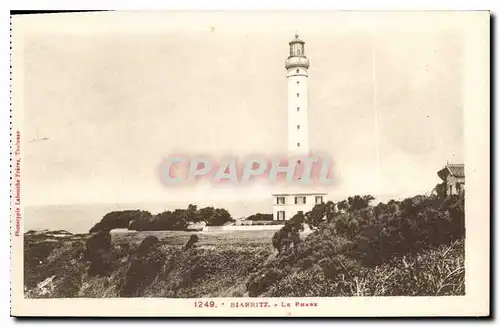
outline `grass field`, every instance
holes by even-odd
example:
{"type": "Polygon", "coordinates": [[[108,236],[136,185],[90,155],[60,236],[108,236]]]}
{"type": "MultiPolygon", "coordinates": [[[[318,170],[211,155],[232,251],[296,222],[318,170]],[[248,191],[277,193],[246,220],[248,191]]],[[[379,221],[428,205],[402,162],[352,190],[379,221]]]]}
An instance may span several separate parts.
{"type": "Polygon", "coordinates": [[[230,245],[249,246],[260,246],[268,244],[271,246],[271,240],[276,230],[241,230],[235,231],[213,231],[195,232],[173,231],[142,231],[138,232],[134,231],[112,234],[113,240],[119,243],[125,242],[132,243],[139,243],[148,236],[156,236],[162,244],[176,245],[180,246],[185,244],[192,235],[196,235],[199,237],[198,246],[226,246],[230,245]]]}

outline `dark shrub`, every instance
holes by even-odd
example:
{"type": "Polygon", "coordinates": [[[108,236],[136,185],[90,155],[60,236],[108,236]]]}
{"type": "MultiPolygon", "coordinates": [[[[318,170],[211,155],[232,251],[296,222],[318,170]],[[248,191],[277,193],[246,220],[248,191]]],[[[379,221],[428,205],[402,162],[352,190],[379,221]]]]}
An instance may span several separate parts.
{"type": "Polygon", "coordinates": [[[233,221],[228,211],[224,209],[209,207],[198,209],[196,205],[189,205],[187,209],[177,209],[173,211],[166,211],[152,216],[144,215],[136,219],[131,220],[130,225],[127,227],[131,230],[145,231],[152,230],[186,230],[189,224],[204,221],[209,226],[219,226],[231,221],[233,221]]]}
{"type": "Polygon", "coordinates": [[[120,291],[120,295],[124,297],[140,297],[144,291],[154,280],[165,261],[165,258],[158,247],[159,241],[155,236],[147,236],[141,243],[132,258],[120,291]]]}
{"type": "Polygon", "coordinates": [[[185,244],[184,249],[185,251],[191,249],[189,248],[193,247],[196,242],[198,242],[199,238],[197,235],[191,235],[187,243],[185,244]]]}
{"type": "MultiPolygon", "coordinates": [[[[82,282],[82,276],[85,270],[85,264],[81,262],[80,255],[83,251],[84,246],[82,242],[65,241],[55,242],[52,241],[39,243],[27,237],[24,241],[33,246],[39,247],[43,244],[50,245],[51,249],[51,253],[35,264],[29,267],[25,267],[24,276],[26,288],[34,292],[27,292],[27,297],[76,297],[82,282]],[[49,279],[44,289],[52,289],[52,293],[37,293],[41,290],[36,287],[40,282],[49,279]]],[[[42,251],[47,251],[43,245],[42,251]]]]}
{"type": "Polygon", "coordinates": [[[257,213],[247,217],[246,220],[259,221],[272,221],[273,219],[273,214],[267,214],[257,213]]]}
{"type": "Polygon", "coordinates": [[[90,265],[88,271],[89,276],[109,276],[112,271],[111,255],[110,252],[112,248],[111,240],[111,236],[109,231],[101,231],[97,233],[90,236],[87,240],[85,244],[85,248],[84,257],[87,261],[90,261],[90,265]]]}
{"type": "Polygon", "coordinates": [[[284,272],[274,268],[266,269],[263,271],[258,272],[250,276],[249,280],[247,283],[247,289],[250,297],[255,297],[270,289],[268,288],[285,276],[284,272]]]}
{"type": "Polygon", "coordinates": [[[297,246],[301,242],[300,237],[300,232],[304,230],[303,224],[305,219],[305,215],[299,212],[289,220],[286,221],[284,226],[278,231],[273,235],[272,241],[273,247],[277,249],[280,254],[293,246],[297,246]]]}
{"type": "Polygon", "coordinates": [[[317,228],[322,223],[326,221],[328,222],[332,220],[335,215],[337,214],[336,207],[334,203],[330,201],[326,203],[321,203],[314,206],[312,210],[305,214],[305,219],[306,223],[312,228],[317,228]]]}
{"type": "Polygon", "coordinates": [[[39,281],[42,281],[35,277],[37,275],[36,271],[39,266],[46,263],[47,258],[58,244],[54,242],[32,241],[27,237],[25,237],[24,252],[24,267],[25,271],[24,278],[25,285],[29,288],[35,286],[39,281]]]}
{"type": "Polygon", "coordinates": [[[159,243],[159,239],[155,236],[150,235],[145,238],[141,243],[135,252],[136,256],[141,257],[146,255],[156,248],[156,247],[159,243]]]}
{"type": "Polygon", "coordinates": [[[126,210],[122,211],[114,211],[109,213],[104,216],[100,222],[90,229],[90,233],[121,228],[129,228],[130,224],[135,221],[145,220],[149,219],[152,215],[148,211],[136,210],[126,210]]]}
{"type": "MultiPolygon", "coordinates": [[[[307,212],[308,222],[318,227],[303,241],[295,238],[299,233],[303,220],[300,216],[286,222],[284,227],[273,235],[272,244],[279,252],[275,260],[269,262],[250,277],[247,288],[252,296],[260,295],[272,289],[272,294],[282,294],[287,290],[299,295],[310,294],[298,288],[299,276],[304,276],[302,272],[322,275],[313,279],[322,285],[326,283],[330,288],[330,295],[359,295],[368,292],[365,275],[373,269],[397,257],[451,243],[464,238],[465,228],[464,199],[463,195],[443,198],[434,196],[417,196],[400,201],[392,200],[385,204],[381,203],[374,207],[369,207],[372,196],[355,196],[337,203],[338,211],[326,210],[325,206],[315,206],[315,213],[307,212]],[[331,215],[329,219],[318,218],[329,211],[331,215]],[[285,279],[290,285],[284,287],[285,279]],[[283,279],[282,276],[297,276],[283,279]]],[[[452,289],[459,290],[462,282],[458,281],[452,289]]],[[[417,292],[424,292],[422,287],[416,285],[417,292]]],[[[441,293],[450,292],[441,286],[441,293]]],[[[426,278],[428,272],[421,273],[422,278],[426,278]]],[[[402,288],[408,291],[411,287],[402,288]]],[[[417,265],[412,269],[420,269],[417,265]]],[[[380,292],[388,293],[387,289],[380,292]]],[[[397,276],[407,276],[401,273],[397,276]]]]}
{"type": "Polygon", "coordinates": [[[110,250],[112,245],[111,242],[111,234],[107,231],[102,231],[97,233],[90,236],[86,241],[85,246],[87,253],[87,254],[91,254],[95,253],[99,251],[105,251],[110,250]]]}

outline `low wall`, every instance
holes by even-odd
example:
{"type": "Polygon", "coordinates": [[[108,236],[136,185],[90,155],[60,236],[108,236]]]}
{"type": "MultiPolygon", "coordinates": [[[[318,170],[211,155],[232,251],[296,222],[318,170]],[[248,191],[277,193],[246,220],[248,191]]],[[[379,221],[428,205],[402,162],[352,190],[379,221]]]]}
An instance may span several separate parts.
{"type": "Polygon", "coordinates": [[[277,230],[281,229],[284,225],[229,225],[225,226],[205,226],[203,230],[204,232],[207,231],[240,231],[261,230],[277,230]]]}

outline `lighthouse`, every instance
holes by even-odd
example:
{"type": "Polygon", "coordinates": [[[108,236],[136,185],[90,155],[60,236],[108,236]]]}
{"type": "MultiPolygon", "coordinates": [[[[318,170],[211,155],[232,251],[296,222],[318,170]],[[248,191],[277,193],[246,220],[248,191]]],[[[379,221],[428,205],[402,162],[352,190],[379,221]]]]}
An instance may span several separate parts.
{"type": "Polygon", "coordinates": [[[309,156],[308,108],[308,89],[307,84],[308,76],[309,60],[305,54],[305,42],[300,39],[298,34],[295,34],[295,38],[289,42],[289,57],[285,60],[285,65],[288,89],[288,144],[288,154],[291,156],[309,156]]]}
{"type": "MultiPolygon", "coordinates": [[[[308,115],[308,76],[309,60],[306,56],[305,51],[305,42],[300,39],[298,33],[289,43],[289,55],[285,62],[287,86],[287,93],[288,155],[302,157],[310,155],[309,142],[308,115]]],[[[323,203],[326,193],[318,192],[298,192],[296,190],[289,192],[273,193],[273,220],[288,220],[298,213],[307,213],[317,204],[323,203]]]]}

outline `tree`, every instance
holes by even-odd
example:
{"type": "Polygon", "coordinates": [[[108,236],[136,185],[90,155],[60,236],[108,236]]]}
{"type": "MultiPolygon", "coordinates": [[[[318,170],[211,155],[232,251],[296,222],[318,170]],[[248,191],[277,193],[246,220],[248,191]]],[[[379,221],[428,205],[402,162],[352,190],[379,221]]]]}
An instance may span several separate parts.
{"type": "Polygon", "coordinates": [[[305,217],[303,213],[299,212],[290,219],[291,220],[286,221],[284,226],[278,231],[273,235],[272,242],[273,246],[277,249],[279,254],[280,254],[287,250],[292,246],[295,248],[301,241],[300,236],[300,232],[304,230],[303,224],[305,220],[305,217]]]}
{"type": "Polygon", "coordinates": [[[439,183],[434,187],[433,192],[438,198],[443,199],[446,197],[446,182],[443,181],[442,183],[439,183]]]}
{"type": "Polygon", "coordinates": [[[267,214],[257,213],[252,215],[251,215],[246,218],[246,220],[258,221],[262,221],[273,220],[273,214],[267,214]]]}
{"type": "Polygon", "coordinates": [[[141,210],[124,210],[122,211],[113,211],[108,213],[95,225],[90,229],[90,233],[115,229],[120,228],[129,228],[130,225],[136,221],[148,219],[152,216],[150,212],[141,210]]]}
{"type": "Polygon", "coordinates": [[[348,197],[347,201],[348,205],[348,211],[350,212],[354,212],[368,207],[369,206],[371,201],[375,199],[372,195],[366,195],[362,196],[356,195],[352,197],[348,197]]]}
{"type": "MultiPolygon", "coordinates": [[[[356,278],[360,278],[365,282],[369,274],[376,273],[370,277],[377,285],[380,276],[396,273],[397,278],[382,286],[399,290],[406,294],[419,290],[420,286],[411,290],[413,285],[406,284],[409,279],[423,286],[436,284],[427,280],[428,274],[432,274],[438,261],[442,261],[456,242],[463,242],[465,231],[464,195],[460,194],[439,199],[435,196],[415,196],[402,201],[394,200],[371,207],[372,196],[351,197],[352,212],[338,212],[330,222],[323,222],[297,246],[300,241],[293,238],[299,234],[295,229],[298,217],[286,222],[284,227],[274,234],[272,244],[278,251],[276,258],[269,260],[251,275],[247,283],[247,289],[251,296],[294,296],[304,290],[323,290],[328,296],[354,294],[354,290],[358,290],[356,278]],[[429,248],[445,244],[446,251],[432,252],[432,264],[428,265],[419,255],[427,252],[429,248]],[[407,261],[409,256],[415,256],[413,262],[408,267],[407,261]],[[308,277],[319,277],[309,282],[308,277]],[[415,252],[425,249],[422,253],[415,252]]],[[[319,206],[306,215],[309,223],[316,211],[325,206],[319,206]]],[[[348,210],[348,199],[343,206],[337,203],[337,209],[348,210]]],[[[450,281],[458,276],[458,268],[450,277],[450,281]]],[[[364,288],[371,294],[376,294],[371,286],[364,288]]],[[[457,259],[457,266],[463,265],[457,259]]],[[[295,296],[305,296],[303,293],[295,296]]]]}
{"type": "Polygon", "coordinates": [[[363,196],[362,197],[362,198],[364,202],[364,207],[366,207],[370,206],[371,202],[372,201],[376,199],[371,195],[365,195],[363,196]]]}
{"type": "Polygon", "coordinates": [[[349,208],[348,204],[346,200],[344,200],[337,203],[337,209],[341,212],[345,213],[347,212],[349,208]]]}
{"type": "Polygon", "coordinates": [[[228,222],[233,221],[232,217],[226,209],[224,209],[218,208],[214,210],[213,215],[209,217],[206,221],[207,225],[210,226],[221,226],[228,222]]]}
{"type": "Polygon", "coordinates": [[[225,223],[233,221],[233,220],[230,214],[226,209],[218,208],[216,209],[212,207],[206,207],[197,211],[197,218],[196,222],[200,221],[204,221],[209,226],[220,226],[225,224],[225,223]]]}
{"type": "Polygon", "coordinates": [[[159,214],[155,216],[153,223],[152,230],[185,230],[189,224],[188,219],[187,210],[177,209],[173,212],[167,211],[159,214]]]}
{"type": "Polygon", "coordinates": [[[335,209],[335,204],[329,200],[327,203],[322,203],[315,205],[311,211],[307,212],[305,216],[305,220],[311,228],[315,228],[319,227],[320,223],[327,221],[331,221],[336,214],[335,209]]]}
{"type": "Polygon", "coordinates": [[[187,217],[186,217],[189,222],[198,222],[201,220],[201,216],[199,211],[197,209],[197,205],[189,204],[187,209],[186,211],[187,217]]]}
{"type": "Polygon", "coordinates": [[[208,222],[215,213],[215,209],[212,207],[205,207],[199,210],[199,217],[201,221],[208,222]]]}
{"type": "Polygon", "coordinates": [[[173,211],[167,211],[154,215],[146,211],[136,210],[131,210],[112,212],[105,215],[102,220],[93,227],[90,232],[94,232],[106,230],[111,230],[114,228],[127,228],[131,230],[147,231],[148,230],[185,230],[191,222],[197,223],[204,220],[209,226],[219,226],[234,220],[226,209],[216,209],[209,207],[198,209],[196,205],[191,204],[185,209],[177,209],[173,211]]]}

